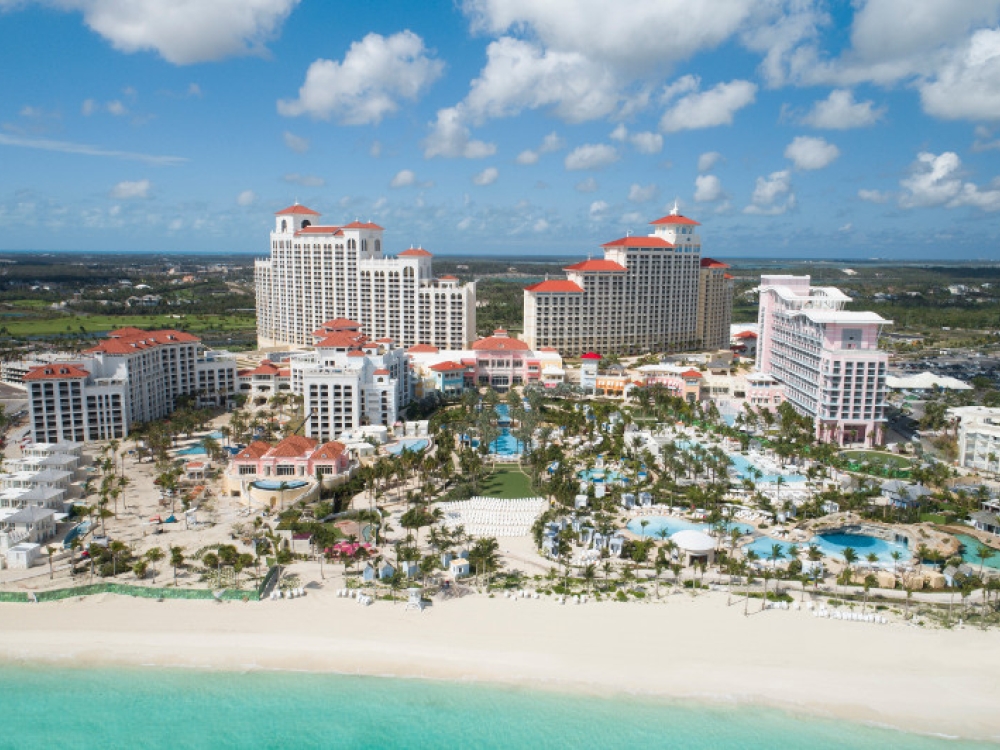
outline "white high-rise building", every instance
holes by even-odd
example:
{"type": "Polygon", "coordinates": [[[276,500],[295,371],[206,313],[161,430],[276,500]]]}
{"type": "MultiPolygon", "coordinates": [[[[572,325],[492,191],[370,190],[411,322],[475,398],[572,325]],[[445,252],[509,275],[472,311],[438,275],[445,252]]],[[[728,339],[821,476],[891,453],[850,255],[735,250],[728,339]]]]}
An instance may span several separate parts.
{"type": "Polygon", "coordinates": [[[356,319],[372,339],[389,338],[404,348],[422,343],[449,349],[464,349],[475,336],[476,308],[475,282],[461,284],[455,276],[433,277],[431,253],[421,248],[410,248],[391,258],[383,254],[383,228],[373,223],[352,222],[343,226],[317,225],[319,213],[297,204],[278,212],[271,238],[271,258],[255,261],[258,345],[262,348],[283,346],[308,347],[313,343],[313,334],[324,322],[337,318],[356,319]]]}
{"type": "Polygon", "coordinates": [[[772,376],[784,385],[786,398],[798,412],[814,419],[816,439],[841,444],[878,445],[884,440],[887,354],[877,346],[882,327],[893,323],[872,312],[844,310],[851,298],[834,287],[812,287],[810,276],[770,275],[761,277],[759,312],[759,336],[757,350],[757,369],[772,376]]]}
{"type": "Polygon", "coordinates": [[[566,267],[566,279],[550,279],[526,287],[524,295],[524,339],[533,350],[551,346],[570,356],[589,351],[608,354],[654,352],[726,345],[717,331],[728,330],[731,304],[725,304],[722,296],[733,291],[731,283],[721,275],[706,277],[705,284],[698,284],[702,274],[700,237],[694,232],[699,223],[675,211],[651,223],[655,229],[650,236],[628,236],[603,245],[603,258],[586,260],[566,267]],[[703,308],[699,327],[699,286],[713,296],[703,308]],[[711,341],[702,341],[698,329],[711,332],[711,341]],[[704,316],[719,316],[719,321],[709,320],[704,316]]]}

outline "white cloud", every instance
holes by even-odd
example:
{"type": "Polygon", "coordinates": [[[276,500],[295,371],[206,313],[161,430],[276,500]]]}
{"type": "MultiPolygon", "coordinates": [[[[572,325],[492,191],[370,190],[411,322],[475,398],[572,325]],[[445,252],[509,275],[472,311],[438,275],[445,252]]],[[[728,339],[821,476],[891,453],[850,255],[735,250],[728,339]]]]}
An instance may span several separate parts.
{"type": "Polygon", "coordinates": [[[538,218],[532,226],[532,230],[538,233],[542,233],[549,229],[549,222],[543,218],[538,218]]]}
{"type": "Polygon", "coordinates": [[[372,143],[369,149],[369,155],[374,158],[379,158],[382,153],[382,145],[380,141],[376,139],[372,143]]]}
{"type": "Polygon", "coordinates": [[[956,51],[938,71],[934,79],[922,81],[918,84],[923,108],[929,114],[943,119],[1000,120],[1000,28],[980,30],[973,34],[966,45],[956,51]]]}
{"type": "Polygon", "coordinates": [[[540,157],[538,152],[528,149],[520,152],[516,158],[516,163],[523,165],[531,165],[537,163],[540,157]]]}
{"type": "Polygon", "coordinates": [[[478,186],[486,186],[494,183],[498,177],[498,170],[492,166],[473,176],[473,183],[478,186]]]}
{"type": "Polygon", "coordinates": [[[100,106],[97,101],[91,98],[87,98],[81,105],[81,113],[85,116],[89,117],[90,116],[99,110],[100,106]]]}
{"type": "Polygon", "coordinates": [[[157,166],[174,166],[189,161],[184,157],[151,155],[139,153],[120,151],[84,144],[46,139],[21,137],[0,133],[0,145],[20,147],[63,153],[114,158],[142,162],[157,166]]]}
{"type": "Polygon", "coordinates": [[[238,195],[236,201],[239,206],[251,206],[256,200],[256,193],[252,190],[245,190],[238,195]]]}
{"type": "Polygon", "coordinates": [[[755,23],[747,25],[742,31],[741,40],[748,49],[765,55],[759,68],[767,84],[773,88],[784,85],[813,62],[815,55],[814,47],[820,28],[829,22],[829,18],[818,3],[791,0],[787,2],[762,2],[757,4],[758,16],[755,23]]]}
{"type": "Polygon", "coordinates": [[[120,100],[114,100],[107,103],[106,108],[109,113],[115,116],[123,116],[128,114],[128,109],[120,100]]]}
{"type": "Polygon", "coordinates": [[[532,0],[465,0],[462,7],[470,17],[475,30],[497,35],[512,31],[525,32],[550,48],[585,55],[601,64],[635,75],[658,71],[671,64],[688,58],[699,51],[716,46],[731,36],[749,19],[756,4],[751,0],[718,0],[712,3],[686,2],[679,0],[636,0],[625,7],[602,0],[588,0],[536,2],[532,0]]]}
{"type": "Polygon", "coordinates": [[[509,37],[503,37],[487,45],[487,64],[472,83],[464,104],[470,116],[478,123],[487,119],[513,116],[524,110],[551,107],[558,116],[569,122],[581,122],[607,116],[615,110],[620,101],[619,82],[609,69],[582,53],[546,50],[533,43],[509,37]]]}
{"type": "Polygon", "coordinates": [[[390,183],[390,187],[395,188],[411,186],[416,184],[416,175],[414,171],[405,169],[398,172],[393,178],[390,183]]]}
{"type": "Polygon", "coordinates": [[[975,139],[972,145],[972,151],[976,153],[991,150],[1000,150],[1000,139],[993,139],[993,132],[990,128],[980,125],[975,128],[975,139]]]}
{"type": "Polygon", "coordinates": [[[184,226],[184,221],[180,218],[175,218],[169,223],[167,227],[169,231],[177,231],[181,230],[184,226]]]}
{"type": "Polygon", "coordinates": [[[320,58],[310,65],[297,100],[278,100],[278,110],[281,115],[296,116],[306,114],[319,119],[336,119],[339,123],[354,125],[379,123],[382,118],[397,111],[400,99],[413,101],[442,74],[444,63],[430,57],[421,37],[408,30],[386,37],[371,32],[359,42],[353,42],[342,63],[320,58]]]}
{"type": "Polygon", "coordinates": [[[656,197],[658,190],[655,184],[643,186],[636,183],[631,185],[628,196],[629,201],[637,203],[642,203],[650,201],[656,197]]]}
{"type": "Polygon", "coordinates": [[[721,182],[717,176],[708,174],[698,175],[695,180],[695,188],[694,200],[697,202],[712,202],[725,197],[721,182]]]}
{"type": "Polygon", "coordinates": [[[687,94],[676,101],[663,115],[660,122],[660,128],[666,132],[675,132],[687,129],[697,129],[732,124],[736,112],[754,102],[757,86],[749,81],[735,80],[727,83],[721,83],[706,91],[687,94]]]}
{"type": "Polygon", "coordinates": [[[432,158],[436,156],[451,158],[482,158],[493,155],[496,151],[496,145],[472,139],[469,127],[465,124],[462,110],[457,106],[438,110],[436,122],[431,125],[431,131],[422,144],[425,158],[432,158]]]}
{"type": "Polygon", "coordinates": [[[846,129],[871,126],[883,118],[886,109],[874,107],[874,101],[855,102],[852,91],[845,89],[834,89],[826,99],[815,102],[811,110],[800,120],[803,124],[822,129],[846,129]]]}
{"type": "Polygon", "coordinates": [[[288,131],[283,132],[283,139],[286,146],[290,149],[298,153],[304,153],[308,151],[310,146],[309,140],[303,137],[298,136],[288,131]]]}
{"type": "Polygon", "coordinates": [[[591,202],[589,209],[589,214],[592,219],[600,218],[610,207],[608,203],[601,200],[591,202]]]}
{"type": "Polygon", "coordinates": [[[602,168],[611,164],[618,160],[619,156],[617,151],[614,147],[604,144],[586,144],[575,149],[565,157],[565,168],[570,171],[602,168]]]}
{"type": "Polygon", "coordinates": [[[879,204],[885,204],[892,196],[888,193],[870,189],[860,189],[858,192],[858,197],[863,201],[879,204]]]}
{"type": "Polygon", "coordinates": [[[536,150],[528,149],[521,152],[516,158],[517,163],[524,165],[530,165],[539,162],[540,155],[558,150],[564,147],[564,142],[556,132],[552,132],[545,136],[540,146],[536,150]]]}
{"type": "Polygon", "coordinates": [[[723,158],[719,152],[712,151],[703,153],[699,156],[697,168],[699,172],[707,172],[712,170],[723,158]]]}
{"type": "Polygon", "coordinates": [[[793,161],[795,168],[801,170],[816,170],[824,168],[834,161],[840,154],[839,149],[834,145],[829,143],[822,138],[805,136],[798,136],[787,146],[784,152],[785,157],[793,161]]]}
{"type": "Polygon", "coordinates": [[[662,135],[655,133],[646,131],[633,134],[630,136],[629,141],[639,153],[646,154],[651,154],[658,153],[662,150],[663,144],[663,139],[662,135]]]}
{"type": "Polygon", "coordinates": [[[325,180],[319,176],[309,175],[304,175],[296,173],[291,173],[284,175],[283,180],[288,183],[300,185],[306,187],[321,187],[325,185],[325,180]]]}
{"type": "Polygon", "coordinates": [[[700,78],[692,74],[688,74],[681,77],[664,87],[660,95],[660,103],[667,104],[683,94],[697,91],[700,85],[700,78]]]}
{"type": "Polygon", "coordinates": [[[609,135],[609,139],[619,142],[624,142],[628,136],[628,130],[624,123],[619,123],[609,135]]]}
{"type": "Polygon", "coordinates": [[[744,208],[744,213],[762,215],[781,215],[795,206],[795,196],[791,189],[791,173],[788,169],[772,173],[767,177],[758,177],[755,186],[751,199],[751,204],[744,208]]]}
{"type": "Polygon", "coordinates": [[[193,97],[200,98],[204,95],[198,83],[193,82],[189,84],[186,94],[189,97],[193,97]]]}
{"type": "Polygon", "coordinates": [[[596,192],[599,187],[597,180],[591,176],[580,182],[575,185],[576,190],[582,193],[589,193],[596,192]]]}
{"type": "Polygon", "coordinates": [[[962,181],[963,170],[960,158],[953,152],[947,152],[937,155],[927,152],[920,152],[910,174],[899,182],[903,190],[899,198],[899,205],[904,208],[930,207],[943,205],[947,207],[973,206],[989,212],[1000,211],[1000,180],[994,180],[994,184],[988,189],[981,189],[975,183],[962,181]]]}
{"type": "Polygon", "coordinates": [[[122,181],[115,185],[110,192],[110,196],[117,199],[126,199],[147,198],[151,187],[151,182],[147,179],[143,179],[136,181],[122,181]]]}
{"type": "Polygon", "coordinates": [[[85,24],[108,41],[118,50],[129,53],[153,49],[169,62],[180,65],[219,60],[229,56],[262,53],[266,42],[277,36],[282,23],[299,0],[189,0],[185,2],[163,2],[159,0],[56,0],[52,4],[63,9],[82,11],[85,24]]]}

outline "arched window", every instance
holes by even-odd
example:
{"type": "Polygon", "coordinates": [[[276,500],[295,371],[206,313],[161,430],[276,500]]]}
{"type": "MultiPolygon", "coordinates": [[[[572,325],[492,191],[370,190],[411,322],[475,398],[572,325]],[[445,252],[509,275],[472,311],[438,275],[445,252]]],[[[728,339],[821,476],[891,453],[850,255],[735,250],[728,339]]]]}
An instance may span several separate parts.
{"type": "Polygon", "coordinates": [[[347,242],[347,249],[350,250],[355,250],[356,248],[356,241],[353,239],[349,239],[347,242]]]}
{"type": "Polygon", "coordinates": [[[361,248],[362,252],[368,251],[367,250],[367,240],[362,238],[361,243],[361,248]]]}
{"type": "Polygon", "coordinates": [[[283,232],[287,231],[287,220],[283,219],[281,223],[281,231],[283,232]]]}
{"type": "Polygon", "coordinates": [[[375,252],[376,254],[381,252],[381,243],[379,239],[375,239],[374,244],[375,252]]]}
{"type": "Polygon", "coordinates": [[[311,224],[312,223],[308,220],[303,220],[301,224],[301,228],[303,229],[310,226],[311,224]]]}

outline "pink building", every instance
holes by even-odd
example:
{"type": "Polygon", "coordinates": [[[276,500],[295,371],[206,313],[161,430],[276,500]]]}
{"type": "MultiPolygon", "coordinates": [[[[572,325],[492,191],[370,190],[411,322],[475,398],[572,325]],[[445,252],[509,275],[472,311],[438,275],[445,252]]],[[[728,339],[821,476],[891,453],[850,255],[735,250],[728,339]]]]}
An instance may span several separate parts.
{"type": "Polygon", "coordinates": [[[317,476],[332,477],[348,472],[352,463],[344,444],[336,441],[319,444],[314,439],[298,435],[291,435],[274,445],[260,441],[252,442],[232,459],[229,469],[230,476],[253,480],[267,478],[310,479],[317,476]]]}
{"type": "Polygon", "coordinates": [[[857,444],[868,446],[879,444],[884,440],[887,353],[878,349],[878,340],[882,327],[892,323],[875,313],[844,310],[849,297],[834,287],[811,287],[810,276],[762,276],[760,292],[757,370],[772,376],[784,386],[785,398],[802,414],[814,418],[817,439],[842,445],[857,444]]]}

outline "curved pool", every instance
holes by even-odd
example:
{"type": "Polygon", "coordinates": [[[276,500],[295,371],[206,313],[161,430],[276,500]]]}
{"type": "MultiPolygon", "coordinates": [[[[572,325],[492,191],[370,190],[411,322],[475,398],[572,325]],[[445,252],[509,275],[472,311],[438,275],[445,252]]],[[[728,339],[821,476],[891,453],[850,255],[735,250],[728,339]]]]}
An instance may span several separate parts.
{"type": "MultiPolygon", "coordinates": [[[[791,558],[790,549],[794,543],[765,536],[756,539],[751,543],[742,548],[744,552],[752,551],[757,555],[760,560],[768,561],[771,557],[773,546],[778,545],[784,556],[779,562],[788,562],[791,558]]],[[[805,545],[797,544],[797,548],[801,551],[807,548],[805,545]]]]}
{"type": "Polygon", "coordinates": [[[598,483],[608,482],[609,483],[620,482],[629,482],[629,479],[618,472],[614,470],[606,469],[589,469],[578,472],[578,477],[583,480],[598,483]]]}
{"type": "Polygon", "coordinates": [[[285,490],[289,490],[298,489],[307,485],[308,482],[301,480],[291,480],[282,482],[277,480],[257,480],[251,483],[251,487],[262,490],[273,491],[277,491],[281,490],[283,484],[285,490]]]}
{"type": "Polygon", "coordinates": [[[871,535],[852,533],[829,533],[815,536],[809,543],[817,545],[824,555],[842,560],[844,550],[848,547],[853,548],[857,555],[857,562],[862,563],[867,562],[868,554],[875,554],[879,563],[890,564],[894,562],[892,554],[895,550],[901,553],[900,562],[908,562],[911,557],[911,553],[905,545],[888,541],[871,535]]]}
{"type": "Polygon", "coordinates": [[[386,446],[386,450],[392,455],[399,456],[405,451],[417,453],[424,451],[429,446],[429,440],[421,438],[415,439],[403,439],[394,444],[386,446]]]}
{"type": "MultiPolygon", "coordinates": [[[[626,526],[629,531],[640,536],[658,538],[662,529],[667,537],[679,531],[688,530],[695,530],[707,533],[711,528],[711,524],[695,522],[670,517],[651,516],[632,519],[626,526]],[[641,521],[648,521],[647,525],[643,529],[641,521]]],[[[744,535],[753,532],[753,527],[746,524],[730,523],[726,525],[727,531],[737,527],[744,535]]]]}

